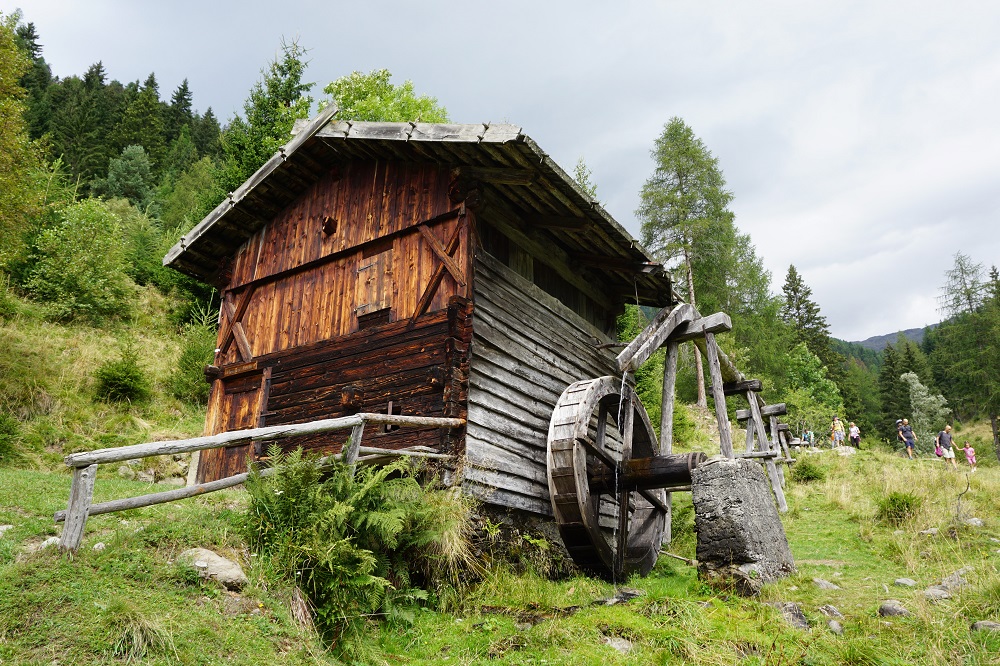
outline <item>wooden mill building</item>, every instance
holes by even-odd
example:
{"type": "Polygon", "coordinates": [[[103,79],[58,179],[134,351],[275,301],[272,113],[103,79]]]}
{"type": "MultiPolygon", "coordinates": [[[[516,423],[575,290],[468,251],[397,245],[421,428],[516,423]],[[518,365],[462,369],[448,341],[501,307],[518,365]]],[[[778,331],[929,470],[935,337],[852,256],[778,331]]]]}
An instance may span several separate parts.
{"type": "MultiPolygon", "coordinates": [[[[287,145],[181,240],[164,259],[164,264],[219,287],[223,302],[205,433],[305,422],[363,412],[464,418],[465,430],[371,428],[365,432],[364,445],[395,449],[422,446],[455,455],[454,480],[489,503],[551,516],[546,477],[546,436],[552,411],[563,389],[577,380],[615,374],[614,350],[600,347],[614,338],[615,318],[629,302],[663,307],[675,303],[668,277],[611,216],[518,127],[507,124],[428,124],[337,121],[331,107],[303,126],[287,145]]],[[[209,481],[243,471],[248,456],[261,455],[251,444],[204,451],[197,465],[197,481],[209,481]]],[[[338,452],[348,435],[342,432],[284,442],[329,452],[338,452]]]]}

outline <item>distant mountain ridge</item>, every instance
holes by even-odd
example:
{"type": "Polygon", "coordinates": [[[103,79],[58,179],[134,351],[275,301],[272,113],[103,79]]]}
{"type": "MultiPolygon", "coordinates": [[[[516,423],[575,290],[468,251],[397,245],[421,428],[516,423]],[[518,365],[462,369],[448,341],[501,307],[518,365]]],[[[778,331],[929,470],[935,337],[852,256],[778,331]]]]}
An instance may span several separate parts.
{"type": "Polygon", "coordinates": [[[918,344],[922,342],[926,328],[936,328],[937,324],[934,324],[927,327],[918,328],[914,328],[868,338],[862,341],[854,341],[850,344],[855,344],[867,349],[881,352],[885,348],[887,344],[894,344],[901,334],[908,339],[918,344]]]}

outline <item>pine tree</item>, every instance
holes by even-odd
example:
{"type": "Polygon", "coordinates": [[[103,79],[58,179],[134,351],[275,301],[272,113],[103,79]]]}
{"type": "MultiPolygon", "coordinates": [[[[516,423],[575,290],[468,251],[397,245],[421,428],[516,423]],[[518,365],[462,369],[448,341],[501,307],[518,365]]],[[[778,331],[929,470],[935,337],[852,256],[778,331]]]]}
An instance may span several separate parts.
{"type": "MultiPolygon", "coordinates": [[[[725,239],[733,236],[733,214],[728,208],[733,196],[728,190],[717,159],[680,117],[674,117],[665,126],[651,153],[655,162],[654,172],[642,188],[640,206],[636,212],[642,224],[642,243],[665,264],[680,260],[681,282],[691,305],[696,305],[694,264],[721,255],[726,246],[725,239]]],[[[695,353],[698,387],[698,405],[707,406],[700,354],[695,353]]]]}
{"type": "MultiPolygon", "coordinates": [[[[47,92],[52,80],[51,70],[42,55],[43,47],[38,41],[39,37],[33,22],[16,26],[15,37],[17,45],[30,60],[30,66],[20,78],[20,84],[27,94],[27,105],[24,115],[28,128],[30,138],[38,140],[47,130],[52,108],[47,96],[47,92]]],[[[15,23],[21,18],[15,13],[15,23]]]]}

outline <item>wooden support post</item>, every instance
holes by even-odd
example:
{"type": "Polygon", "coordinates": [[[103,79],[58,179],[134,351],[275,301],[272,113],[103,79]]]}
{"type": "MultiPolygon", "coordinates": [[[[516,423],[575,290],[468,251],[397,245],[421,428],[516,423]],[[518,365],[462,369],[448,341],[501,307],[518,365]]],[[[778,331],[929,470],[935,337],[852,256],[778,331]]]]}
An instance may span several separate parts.
{"type": "MultiPolygon", "coordinates": [[[[661,402],[661,413],[659,455],[672,454],[674,405],[675,401],[675,390],[679,349],[679,343],[672,341],[668,341],[664,363],[664,372],[661,402]]],[[[666,492],[665,497],[666,517],[661,544],[670,543],[672,539],[671,527],[672,517],[672,492],[666,492]]]]}
{"type": "Polygon", "coordinates": [[[754,440],[755,426],[754,422],[751,418],[746,425],[746,447],[745,452],[748,454],[753,453],[755,441],[754,440]]]}
{"type": "MultiPolygon", "coordinates": [[[[770,416],[770,430],[772,449],[782,455],[782,444],[780,434],[778,420],[777,416],[770,416]]],[[[783,489],[786,485],[786,482],[784,472],[784,466],[778,468],[778,475],[783,489]]],[[[791,457],[789,456],[781,455],[784,457],[791,457]]]]}
{"type": "Polygon", "coordinates": [[[67,516],[59,546],[61,550],[75,553],[81,544],[92,501],[97,469],[97,463],[84,467],[74,468],[70,496],[67,511],[67,516]]]}
{"type": "MultiPolygon", "coordinates": [[[[788,512],[788,506],[782,489],[784,484],[773,457],[764,458],[765,467],[774,493],[779,512],[788,512]]],[[[754,393],[747,393],[752,418],[749,420],[754,423],[759,434],[758,439],[761,451],[770,453],[771,449],[764,426],[760,406],[754,393]]]]}
{"type": "Polygon", "coordinates": [[[720,450],[722,455],[728,458],[734,458],[732,442],[732,436],[726,408],[725,398],[723,388],[723,380],[719,358],[719,351],[713,333],[707,331],[704,335],[712,384],[712,391],[720,437],[720,450]]]}
{"type": "Polygon", "coordinates": [[[353,468],[357,460],[365,427],[365,421],[363,420],[354,426],[351,432],[350,441],[345,451],[343,452],[342,461],[353,468]]]}

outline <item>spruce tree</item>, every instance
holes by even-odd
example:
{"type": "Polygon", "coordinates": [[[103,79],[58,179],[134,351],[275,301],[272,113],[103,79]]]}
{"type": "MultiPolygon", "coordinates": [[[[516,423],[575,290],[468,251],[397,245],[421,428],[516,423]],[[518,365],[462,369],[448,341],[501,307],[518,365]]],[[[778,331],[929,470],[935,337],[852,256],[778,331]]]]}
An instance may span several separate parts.
{"type": "Polygon", "coordinates": [[[203,115],[195,115],[192,121],[191,137],[200,157],[220,157],[222,153],[220,125],[210,106],[203,115]]]}
{"type": "Polygon", "coordinates": [[[165,127],[165,138],[168,144],[177,139],[183,128],[190,126],[193,120],[192,105],[192,95],[186,77],[172,95],[170,104],[167,109],[165,127]]]}
{"type": "Polygon", "coordinates": [[[896,420],[909,417],[911,410],[909,386],[899,378],[905,373],[900,355],[890,343],[883,352],[883,364],[878,379],[878,388],[881,405],[881,417],[879,425],[879,433],[890,442],[896,442],[896,420]]]}

